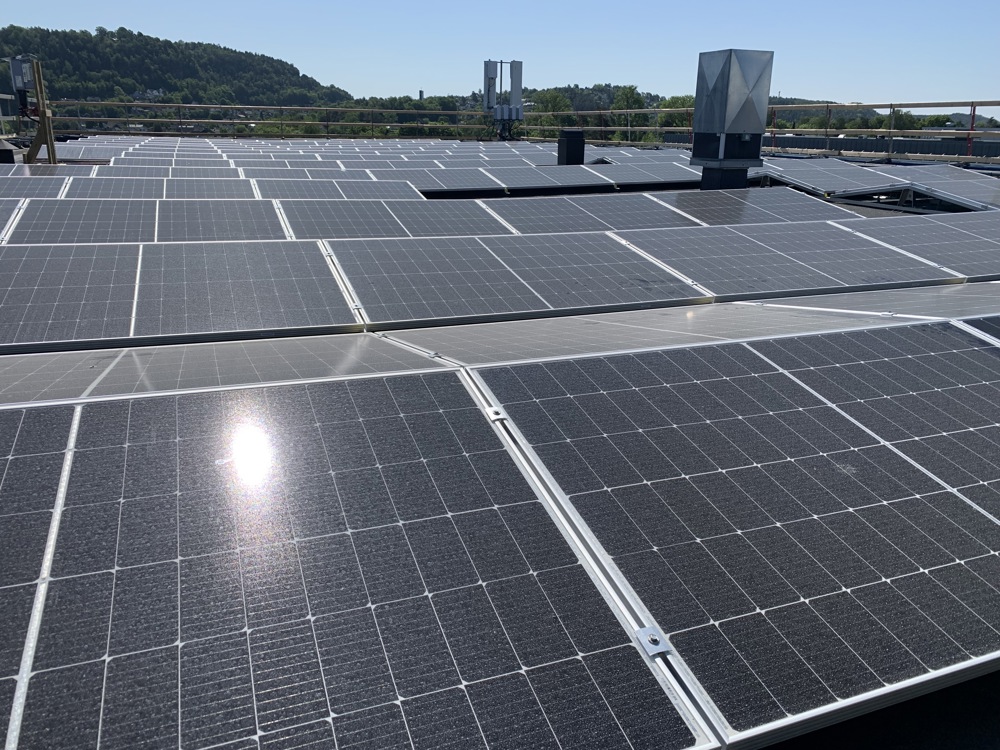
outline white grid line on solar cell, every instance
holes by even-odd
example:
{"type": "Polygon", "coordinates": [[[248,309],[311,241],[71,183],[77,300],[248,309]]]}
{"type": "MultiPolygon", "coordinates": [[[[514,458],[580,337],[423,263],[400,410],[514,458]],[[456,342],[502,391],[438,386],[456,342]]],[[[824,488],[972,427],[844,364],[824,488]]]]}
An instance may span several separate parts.
{"type": "Polygon", "coordinates": [[[697,223],[671,207],[649,198],[653,196],[646,194],[624,194],[618,195],[567,196],[568,200],[616,230],[655,228],[665,228],[677,226],[690,226],[697,223]]]}
{"type": "Polygon", "coordinates": [[[338,180],[337,184],[347,199],[355,200],[359,199],[382,200],[386,199],[397,200],[425,200],[424,196],[410,183],[401,179],[397,180],[366,181],[358,180],[338,180]]]}
{"type": "Polygon", "coordinates": [[[259,178],[254,181],[263,198],[284,200],[285,199],[310,199],[343,200],[345,196],[334,180],[320,179],[263,179],[259,178]]]}
{"type": "Polygon", "coordinates": [[[936,264],[867,239],[863,235],[845,232],[842,228],[826,222],[790,222],[782,224],[729,227],[734,231],[761,243],[777,252],[829,276],[840,283],[848,286],[955,278],[955,274],[943,270],[936,264]]]}
{"type": "Polygon", "coordinates": [[[143,271],[139,281],[135,335],[140,336],[219,331],[275,329],[353,323],[354,318],[317,244],[313,242],[235,243],[216,244],[185,243],[177,245],[151,244],[143,246],[143,271]]]}
{"type": "Polygon", "coordinates": [[[0,177],[0,199],[45,198],[56,198],[64,187],[67,177],[0,177]]]}
{"type": "Polygon", "coordinates": [[[732,227],[719,226],[655,230],[615,232],[623,239],[654,256],[718,295],[736,294],[754,292],[820,288],[830,286],[844,286],[840,282],[817,270],[734,231],[732,227]]]}
{"type": "Polygon", "coordinates": [[[139,242],[153,240],[156,224],[156,200],[137,200],[35,199],[28,201],[20,220],[8,238],[11,244],[61,244],[139,242]]]}
{"type": "Polygon", "coordinates": [[[0,343],[16,343],[121,337],[127,334],[130,302],[134,290],[138,248],[134,245],[86,245],[82,246],[20,245],[4,245],[0,252],[0,343]]]}
{"type": "Polygon", "coordinates": [[[555,308],[585,307],[646,301],[687,298],[701,294],[664,269],[650,262],[604,233],[582,234],[481,237],[481,241],[555,308]]]}
{"type": "Polygon", "coordinates": [[[480,203],[520,233],[530,233],[603,231],[613,227],[564,197],[552,197],[491,199],[480,203]]]}
{"type": "Polygon", "coordinates": [[[492,234],[508,234],[509,230],[474,201],[450,200],[418,201],[395,201],[387,200],[382,203],[412,236],[472,236],[492,234]]]}
{"type": "Polygon", "coordinates": [[[330,201],[312,200],[308,201],[286,200],[282,202],[282,209],[296,237],[300,239],[337,239],[383,237],[404,237],[410,235],[381,201],[330,201]]]}
{"type": "MultiPolygon", "coordinates": [[[[665,628],[665,632],[684,633],[672,639],[682,658],[695,659],[694,674],[703,675],[711,681],[706,685],[712,697],[722,701],[721,707],[737,732],[773,722],[786,722],[786,718],[823,705],[836,707],[845,697],[842,691],[850,685],[850,696],[876,690],[900,679],[914,678],[922,672],[926,675],[942,665],[927,661],[930,654],[924,654],[921,668],[911,671],[917,665],[908,649],[916,646],[889,639],[911,664],[906,667],[891,659],[887,663],[883,648],[859,642],[844,617],[829,621],[830,614],[844,613],[841,602],[845,585],[853,593],[872,584],[882,585],[887,578],[907,577],[940,566],[953,570],[955,560],[980,558],[991,550],[971,535],[983,530],[969,523],[968,517],[947,518],[957,512],[953,504],[943,504],[934,483],[925,488],[927,477],[909,462],[897,455],[897,471],[892,473],[894,489],[886,483],[887,473],[880,484],[868,485],[883,497],[868,492],[869,500],[853,496],[847,503],[811,511],[801,506],[783,506],[762,486],[755,488],[737,477],[769,465],[758,453],[766,447],[737,439],[730,447],[725,437],[718,445],[707,439],[695,440],[687,447],[699,446],[721,464],[705,463],[704,474],[686,472],[683,467],[674,469],[679,478],[653,477],[655,486],[697,481],[695,494],[705,508],[699,512],[695,497],[678,490],[653,493],[648,484],[633,484],[652,477],[649,473],[655,465],[644,459],[637,446],[625,441],[621,430],[659,433],[656,409],[633,404],[627,410],[634,424],[610,404],[599,407],[615,391],[623,396],[647,389],[650,397],[665,384],[680,398],[673,408],[669,400],[653,400],[661,404],[659,412],[672,407],[674,416],[666,420],[666,424],[690,424],[704,431],[697,419],[700,409],[711,408],[717,413],[709,419],[718,432],[727,424],[745,430],[743,413],[765,415],[772,420],[780,414],[825,414],[820,423],[828,422],[836,409],[813,393],[811,403],[785,402],[785,413],[751,398],[736,406],[734,386],[760,400],[767,390],[757,390],[766,381],[789,377],[785,372],[747,371],[739,357],[717,372],[710,365],[726,364],[722,360],[703,359],[711,348],[665,353],[669,361],[681,357],[702,370],[708,369],[714,375],[700,375],[689,369],[687,377],[677,377],[677,363],[666,369],[670,379],[662,380],[664,365],[653,352],[648,358],[608,357],[606,360],[573,360],[546,374],[547,367],[529,364],[506,372],[514,374],[501,380],[488,378],[487,383],[500,386],[499,403],[507,405],[507,413],[517,423],[530,427],[525,437],[533,445],[547,448],[537,454],[556,472],[556,480],[571,483],[565,489],[609,553],[627,564],[624,574],[659,619],[674,624],[665,628]],[[841,652],[850,652],[855,664],[842,654],[839,658],[841,686],[835,689],[829,681],[838,674],[825,666],[812,671],[812,678],[830,689],[819,696],[802,694],[804,681],[791,690],[787,675],[794,662],[800,671],[810,671],[795,655],[778,654],[786,665],[777,674],[752,675],[748,672],[736,678],[737,672],[727,669],[725,683],[734,679],[750,680],[727,695],[710,670],[704,670],[704,648],[698,648],[696,640],[687,648],[689,634],[722,625],[725,633],[725,623],[750,622],[749,614],[768,628],[760,616],[762,610],[789,641],[783,647],[787,654],[791,643],[807,661],[812,644],[794,642],[783,623],[788,624],[784,615],[800,607],[804,597],[815,611],[828,614],[824,622],[832,622],[844,641],[837,640],[841,652]],[[859,555],[869,563],[863,568],[873,575],[845,583],[846,559],[840,561],[840,569],[830,568],[834,560],[818,558],[827,569],[825,586],[820,578],[804,576],[790,557],[778,553],[774,532],[782,536],[797,527],[822,523],[849,543],[854,542],[854,555],[859,555]],[[935,543],[914,529],[928,513],[950,528],[931,532],[924,522],[923,534],[939,534],[935,543]],[[702,389],[732,391],[728,397],[717,396],[713,403],[700,396],[702,407],[692,400],[697,394],[690,386],[695,385],[702,389]],[[560,459],[548,449],[567,445],[579,446],[580,454],[572,462],[567,454],[560,459]],[[761,536],[768,527],[780,530],[781,519],[773,526],[776,511],[785,513],[798,507],[797,515],[781,517],[786,531],[769,532],[770,539],[761,536]],[[707,510],[724,502],[723,508],[716,507],[714,519],[727,521],[714,534],[707,529],[714,522],[707,510]],[[958,542],[956,534],[964,534],[966,553],[950,554],[958,542]],[[913,549],[914,533],[931,545],[920,551],[913,549]],[[677,418],[685,401],[688,409],[695,408],[689,419],[677,418]],[[732,495],[737,485],[752,495],[740,493],[740,500],[734,501],[732,495]],[[618,428],[611,427],[614,417],[607,407],[623,418],[618,428]],[[711,403],[734,407],[724,416],[711,403]],[[642,565],[637,550],[651,549],[659,554],[646,554],[642,565]],[[915,563],[893,545],[899,545],[921,562],[915,563]],[[673,592],[673,598],[655,601],[650,597],[673,592]],[[853,683],[842,683],[844,676],[854,670],[853,683]],[[745,459],[731,467],[729,463],[737,454],[745,459]],[[757,457],[747,460],[736,446],[757,457]],[[576,413],[569,409],[569,402],[577,402],[576,413]],[[588,405],[581,412],[579,407],[586,397],[588,405]],[[692,523],[700,524],[699,531],[689,528],[692,523]],[[890,549],[898,557],[884,557],[890,549]],[[685,589],[677,590],[679,576],[685,589]],[[901,467],[910,464],[909,475],[901,467]],[[605,503],[597,495],[609,495],[605,503]],[[900,670],[904,675],[889,677],[900,670]],[[782,616],[776,622],[771,614],[782,616]],[[622,453],[610,446],[617,444],[622,453]],[[657,513],[649,503],[661,509],[657,513]],[[649,566],[656,560],[655,571],[649,566]],[[695,503],[686,509],[685,502],[695,503]],[[930,504],[931,496],[938,507],[930,504]],[[770,505],[760,506],[765,499],[770,505]],[[516,390],[525,395],[514,396],[516,390]],[[725,474],[717,474],[720,467],[725,474]]],[[[792,428],[804,446],[814,441],[811,451],[798,448],[780,458],[774,467],[785,465],[787,461],[805,465],[814,460],[798,453],[810,453],[810,455],[853,465],[859,478],[874,471],[889,471],[884,458],[882,462],[874,458],[886,443],[870,433],[867,441],[855,430],[854,439],[862,441],[843,444],[849,450],[838,452],[819,446],[827,438],[792,428]],[[871,454],[873,463],[861,458],[871,454]]],[[[736,652],[749,646],[745,638],[732,640],[732,656],[717,648],[711,651],[726,660],[742,658],[736,652]]],[[[802,549],[789,536],[787,540],[802,556],[813,544],[808,537],[797,539],[802,549]]],[[[790,495],[805,504],[819,503],[819,496],[790,495]]],[[[995,546],[1000,537],[995,526],[988,537],[995,546]]],[[[765,424],[760,417],[749,417],[759,430],[765,424]]],[[[675,461],[683,459],[682,452],[665,453],[675,461]]],[[[855,492],[862,487],[863,478],[854,481],[855,492]]],[[[788,389],[779,388],[773,392],[789,396],[788,389]]],[[[838,414],[827,429],[847,415],[838,414]]],[[[717,353],[734,350],[730,347],[716,349],[717,353]]],[[[848,439],[847,431],[839,430],[844,440],[848,439]]],[[[846,501],[843,489],[835,490],[846,501]]],[[[994,641],[1000,643],[1000,635],[994,633],[994,641]]],[[[813,557],[811,564],[822,570],[813,557]]]]}
{"type": "Polygon", "coordinates": [[[257,201],[249,200],[167,200],[159,202],[159,213],[157,221],[157,242],[213,240],[252,240],[285,239],[286,234],[276,213],[273,202],[268,200],[257,201]]]}
{"type": "Polygon", "coordinates": [[[382,321],[461,317],[540,309],[548,306],[504,264],[473,238],[421,239],[423,238],[396,240],[345,240],[327,243],[370,320],[382,321]]]}
{"type": "Polygon", "coordinates": [[[198,200],[237,199],[251,199],[255,198],[252,186],[248,179],[214,179],[172,178],[165,181],[165,199],[194,199],[198,200]]]}

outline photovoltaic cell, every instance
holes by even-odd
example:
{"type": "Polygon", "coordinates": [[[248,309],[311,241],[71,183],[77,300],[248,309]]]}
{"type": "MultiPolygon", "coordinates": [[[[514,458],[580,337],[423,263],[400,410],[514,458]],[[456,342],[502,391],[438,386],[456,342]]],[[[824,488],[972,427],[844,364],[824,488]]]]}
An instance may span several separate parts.
{"type": "Polygon", "coordinates": [[[385,205],[410,234],[415,237],[430,236],[472,236],[512,233],[476,202],[451,200],[436,200],[423,202],[403,201],[386,201],[385,205]]]}
{"type": "Polygon", "coordinates": [[[387,179],[381,179],[376,182],[369,180],[341,180],[337,183],[347,199],[375,199],[380,200],[384,199],[401,200],[424,200],[423,196],[410,184],[400,178],[391,180],[387,179]]]}
{"type": "Polygon", "coordinates": [[[780,220],[794,222],[819,221],[849,219],[858,215],[844,208],[804,194],[791,188],[778,187],[765,189],[747,189],[724,191],[729,195],[772,214],[780,220]]]}
{"type": "Polygon", "coordinates": [[[446,190],[495,190],[499,192],[503,190],[503,184],[492,178],[484,170],[469,168],[450,168],[434,171],[434,178],[443,185],[446,190]]]}
{"type": "Polygon", "coordinates": [[[611,226],[563,196],[515,199],[498,199],[485,201],[484,204],[523,234],[569,232],[604,231],[612,228],[611,226]]]}
{"type": "Polygon", "coordinates": [[[157,224],[157,241],[254,240],[285,239],[285,235],[272,201],[232,200],[165,200],[160,203],[157,224]]]}
{"type": "Polygon", "coordinates": [[[12,244],[65,244],[88,243],[138,242],[154,241],[155,236],[156,214],[156,200],[68,200],[34,199],[29,202],[8,241],[12,244]]]}
{"type": "MultiPolygon", "coordinates": [[[[569,746],[598,738],[602,747],[691,747],[696,740],[638,653],[454,373],[109,402],[84,406],[41,627],[20,730],[21,746],[81,744],[128,748],[151,736],[185,748],[299,745],[439,747],[449,743],[498,749],[524,737],[537,747],[569,746]],[[477,478],[456,493],[458,475],[477,478]],[[641,720],[630,696],[643,696],[641,720]]],[[[61,462],[72,409],[38,411],[49,429],[15,427],[17,456],[22,435],[58,435],[61,445],[28,446],[61,462]]],[[[4,633],[22,639],[26,591],[5,589],[4,633]]],[[[49,519],[47,510],[23,511],[17,517],[49,519]]],[[[40,550],[30,561],[35,577],[41,565],[40,550]]]]}
{"type": "Polygon", "coordinates": [[[297,238],[332,239],[363,237],[405,237],[409,234],[383,203],[375,201],[311,201],[287,200],[282,202],[282,208],[297,238]]]}
{"type": "MultiPolygon", "coordinates": [[[[995,564],[1000,525],[979,513],[937,477],[908,462],[907,439],[914,447],[929,441],[909,433],[891,447],[753,352],[760,352],[880,434],[887,420],[866,417],[860,410],[906,396],[916,378],[925,381],[929,402],[908,413],[943,413],[938,394],[945,373],[967,372],[966,381],[955,379],[951,403],[971,409],[969,387],[982,388],[982,369],[999,373],[996,354],[970,336],[945,326],[922,326],[759,342],[748,346],[721,346],[524,365],[482,371],[485,381],[669,639],[735,734],[824,708],[1000,650],[1000,632],[991,613],[1000,607],[1000,566],[995,564]],[[868,388],[871,400],[856,401],[868,388]]],[[[958,464],[981,466],[982,449],[958,464]]],[[[920,460],[934,474],[943,464],[920,460]]],[[[911,424],[895,417],[899,430],[911,424]]]]}
{"type": "Polygon", "coordinates": [[[285,199],[311,199],[344,200],[344,194],[333,180],[307,179],[257,179],[257,187],[262,198],[285,199]]]}
{"type": "Polygon", "coordinates": [[[618,233],[622,238],[688,276],[718,295],[737,294],[752,292],[823,288],[842,285],[832,277],[773,250],[727,227],[631,231],[618,233]]]}
{"type": "Polygon", "coordinates": [[[56,198],[66,182],[66,177],[18,177],[0,177],[0,198],[6,199],[11,198],[15,199],[28,198],[56,198]]]}
{"type": "Polygon", "coordinates": [[[563,234],[482,238],[483,243],[526,283],[554,308],[587,307],[646,301],[688,298],[698,296],[698,292],[662,268],[643,258],[605,234],[563,234]]]}
{"type": "Polygon", "coordinates": [[[0,227],[4,227],[13,215],[19,203],[19,201],[15,199],[0,199],[0,227]]]}
{"type": "Polygon", "coordinates": [[[235,330],[285,328],[353,323],[354,318],[317,244],[313,242],[257,242],[253,243],[188,243],[173,245],[145,244],[137,299],[135,332],[137,336],[235,330]]]}
{"type": "Polygon", "coordinates": [[[708,225],[726,225],[772,223],[778,220],[774,214],[752,205],[724,191],[692,192],[683,192],[665,192],[658,195],[657,199],[708,225]]]}
{"type": "Polygon", "coordinates": [[[380,321],[444,318],[483,315],[547,308],[545,302],[474,238],[450,238],[446,239],[362,240],[331,243],[333,251],[370,319],[380,321]]]}
{"type": "Polygon", "coordinates": [[[98,165],[95,173],[97,177],[119,177],[142,178],[166,178],[170,177],[170,167],[148,166],[132,166],[98,165]]]}
{"type": "MultiPolygon", "coordinates": [[[[964,496],[995,516],[1000,510],[990,483],[1000,478],[994,456],[995,424],[1000,418],[995,402],[1000,376],[1000,349],[950,325],[938,324],[828,337],[805,338],[754,345],[759,350],[905,454],[938,476],[946,487],[959,488],[964,496]]],[[[990,325],[976,324],[983,331],[990,325]]]]}
{"type": "Polygon", "coordinates": [[[74,177],[66,191],[64,197],[69,198],[100,199],[158,199],[164,197],[164,180],[152,178],[74,177]]]}
{"type": "Polygon", "coordinates": [[[165,199],[251,199],[255,197],[250,182],[246,180],[208,179],[168,179],[165,184],[165,199]]]}
{"type": "Polygon", "coordinates": [[[504,186],[514,188],[528,188],[552,186],[560,184],[556,178],[548,176],[547,171],[540,168],[525,166],[516,166],[498,167],[490,166],[493,162],[484,164],[484,171],[497,180],[504,186]]]}
{"type": "Polygon", "coordinates": [[[128,335],[131,316],[139,247],[131,245],[30,246],[0,246],[0,343],[18,343],[113,337],[128,335]]]}
{"type": "MultiPolygon", "coordinates": [[[[429,189],[440,190],[443,186],[441,182],[434,176],[439,170],[426,168],[407,168],[405,169],[396,169],[389,176],[394,180],[401,180],[406,181],[413,185],[417,190],[429,189]]],[[[436,167],[436,165],[428,164],[428,167],[436,167]]]]}
{"type": "Polygon", "coordinates": [[[936,279],[955,278],[954,274],[947,273],[933,266],[889,249],[824,222],[790,222],[785,224],[742,226],[733,230],[782,254],[819,271],[848,286],[936,279]]]}
{"type": "Polygon", "coordinates": [[[878,219],[843,223],[845,227],[952,269],[968,276],[990,275],[1000,273],[1000,264],[997,260],[1000,249],[1000,236],[970,223],[958,223],[948,224],[929,217],[907,217],[903,218],[878,219]]]}
{"type": "Polygon", "coordinates": [[[696,226],[695,222],[672,210],[645,195],[623,194],[614,195],[573,196],[567,199],[572,203],[588,212],[613,228],[620,230],[696,226]]]}
{"type": "Polygon", "coordinates": [[[198,167],[193,167],[173,166],[171,169],[170,178],[224,179],[240,179],[239,170],[235,168],[214,166],[198,167]]]}

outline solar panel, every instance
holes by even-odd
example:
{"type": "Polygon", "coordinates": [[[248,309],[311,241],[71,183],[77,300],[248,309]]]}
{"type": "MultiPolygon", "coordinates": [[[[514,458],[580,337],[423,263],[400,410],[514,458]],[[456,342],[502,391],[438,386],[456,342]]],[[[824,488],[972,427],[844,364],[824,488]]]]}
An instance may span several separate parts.
{"type": "Polygon", "coordinates": [[[600,354],[615,352],[774,336],[811,333],[898,324],[891,318],[783,308],[778,305],[715,304],[569,316],[472,324],[457,326],[432,326],[392,332],[393,338],[466,364],[479,365],[600,354]]]}
{"type": "Polygon", "coordinates": [[[526,283],[554,308],[590,307],[647,301],[681,299],[700,296],[699,292],[662,268],[652,263],[605,234],[564,234],[482,238],[483,242],[526,283]]]}
{"type": "Polygon", "coordinates": [[[70,183],[63,197],[70,198],[97,199],[158,199],[164,197],[164,180],[151,178],[83,177],[74,177],[70,183]]]}
{"type": "MultiPolygon", "coordinates": [[[[89,404],[82,413],[23,716],[17,725],[22,746],[103,742],[130,745],[152,735],[183,746],[308,743],[345,747],[412,741],[415,747],[505,747],[515,737],[536,747],[577,745],[691,747],[699,741],[668,698],[454,374],[443,374],[89,404]],[[455,493],[454,478],[477,477],[471,491],[455,493]]],[[[6,538],[16,531],[24,562],[3,569],[16,586],[37,577],[52,501],[33,513],[4,517],[6,538]]],[[[29,422],[18,429],[15,447],[51,432],[63,445],[35,445],[59,476],[72,409],[32,413],[49,421],[45,432],[29,422]]],[[[18,622],[34,587],[9,597],[18,622]]]]}
{"type": "Polygon", "coordinates": [[[672,210],[646,195],[630,194],[613,195],[572,196],[567,199],[617,230],[694,226],[695,222],[672,210]]]}
{"type": "Polygon", "coordinates": [[[165,198],[170,199],[238,199],[242,198],[251,199],[255,197],[249,180],[209,179],[168,179],[165,184],[165,198]]]}
{"type": "Polygon", "coordinates": [[[386,201],[385,205],[412,236],[469,236],[495,234],[510,234],[510,230],[486,211],[477,202],[454,200],[436,200],[432,201],[386,201]]]}
{"type": "MultiPolygon", "coordinates": [[[[644,184],[658,181],[651,174],[642,170],[638,167],[630,164],[588,164],[587,169],[591,170],[606,179],[617,184],[644,184]]],[[[696,175],[691,174],[694,179],[698,179],[696,175]]]]}
{"type": "Polygon", "coordinates": [[[291,180],[306,180],[310,179],[307,171],[303,169],[249,168],[242,169],[245,178],[250,179],[256,178],[263,179],[268,179],[275,178],[291,180]]]}
{"type": "Polygon", "coordinates": [[[175,178],[221,179],[240,179],[239,169],[228,167],[176,167],[172,167],[170,177],[175,178]]]}
{"type": "Polygon", "coordinates": [[[91,165],[47,164],[15,164],[10,167],[7,173],[2,170],[7,166],[0,167],[0,175],[5,174],[12,176],[89,176],[95,168],[91,165]]]}
{"type": "MultiPolygon", "coordinates": [[[[994,461],[998,386],[1000,382],[1000,350],[971,334],[946,324],[935,324],[807,339],[794,339],[755,344],[754,348],[800,380],[933,476],[941,489],[948,489],[990,514],[997,511],[991,481],[1000,478],[994,461]]],[[[1000,540],[1000,524],[970,511],[995,540],[1000,540]]],[[[949,494],[950,502],[969,508],[957,495],[949,494]]]]}
{"type": "Polygon", "coordinates": [[[138,247],[134,245],[26,246],[0,245],[0,343],[19,343],[128,336],[137,269],[138,247]]]}
{"type": "Polygon", "coordinates": [[[76,200],[34,199],[29,201],[8,240],[9,244],[68,244],[91,243],[142,242],[155,240],[157,200],[76,200]]]}
{"type": "Polygon", "coordinates": [[[849,309],[882,313],[914,315],[932,318],[959,318],[1000,313],[1000,286],[995,283],[974,283],[970,284],[952,284],[919,288],[853,292],[846,294],[827,294],[770,300],[767,304],[782,305],[791,305],[842,310],[849,309]]]}
{"type": "Polygon", "coordinates": [[[555,181],[558,185],[568,187],[595,185],[607,186],[607,180],[603,177],[596,175],[588,169],[580,165],[559,165],[550,167],[543,167],[539,169],[549,179],[555,181]]]}
{"type": "Polygon", "coordinates": [[[262,198],[287,199],[311,199],[344,200],[344,195],[333,180],[285,179],[258,179],[256,184],[262,198]]]}
{"type": "Polygon", "coordinates": [[[405,181],[391,180],[368,181],[338,180],[338,185],[348,199],[368,199],[417,200],[424,200],[423,195],[416,190],[414,186],[405,181]]]}
{"type": "Polygon", "coordinates": [[[720,191],[709,191],[705,192],[665,192],[657,194],[657,199],[683,212],[694,219],[709,225],[724,225],[773,223],[776,219],[774,214],[751,205],[733,195],[720,191]]]}
{"type": "Polygon", "coordinates": [[[475,316],[547,308],[546,304],[512,272],[474,238],[446,238],[448,239],[360,240],[331,243],[331,247],[369,318],[375,321],[407,320],[475,316]]]}
{"type": "Polygon", "coordinates": [[[816,269],[812,268],[726,227],[706,227],[620,232],[619,236],[702,285],[717,295],[739,294],[843,286],[836,279],[816,269]]]}
{"type": "Polygon", "coordinates": [[[733,230],[832,277],[845,285],[859,285],[953,278],[955,274],[947,273],[928,263],[924,263],[823,222],[791,223],[738,227],[733,230]]]}
{"type": "Polygon", "coordinates": [[[997,260],[1000,243],[986,239],[953,226],[937,222],[927,217],[906,217],[904,218],[874,219],[844,223],[845,227],[952,269],[966,276],[974,276],[1000,273],[1000,264],[997,260]]]}
{"type": "Polygon", "coordinates": [[[548,175],[549,170],[529,166],[519,167],[506,167],[500,168],[484,166],[484,171],[507,188],[527,188],[550,187],[560,184],[556,178],[548,175]]]}
{"type": "Polygon", "coordinates": [[[166,200],[160,202],[157,223],[157,240],[165,242],[181,241],[285,239],[286,235],[271,201],[231,200],[166,200]]]}
{"type": "Polygon", "coordinates": [[[793,222],[839,220],[855,218],[859,216],[844,208],[831,203],[827,203],[790,188],[777,187],[779,188],[732,190],[724,192],[772,214],[780,220],[793,222]]]}
{"type": "Polygon", "coordinates": [[[21,201],[14,199],[0,199],[0,233],[14,214],[21,201]]]}
{"type": "Polygon", "coordinates": [[[101,165],[96,167],[95,173],[97,177],[121,177],[144,178],[166,178],[170,177],[170,167],[144,166],[125,166],[101,165]]]}
{"type": "Polygon", "coordinates": [[[313,242],[274,242],[230,243],[208,244],[144,245],[136,308],[135,336],[184,333],[283,328],[354,323],[354,318],[317,244],[313,242]]]}
{"type": "Polygon", "coordinates": [[[564,197],[560,197],[514,198],[488,200],[483,203],[506,222],[522,233],[564,232],[605,231],[613,227],[564,197]]]}
{"type": "Polygon", "coordinates": [[[381,202],[367,201],[312,201],[284,200],[282,204],[282,209],[296,238],[331,239],[366,237],[405,237],[409,234],[381,202]]]}
{"type": "Polygon", "coordinates": [[[15,199],[28,198],[53,198],[58,196],[66,181],[66,177],[0,177],[0,198],[11,198],[15,199]]]}
{"type": "Polygon", "coordinates": [[[655,180],[668,183],[700,182],[700,170],[696,168],[689,168],[684,165],[671,162],[649,162],[638,166],[642,171],[652,176],[655,180]]]}
{"type": "Polygon", "coordinates": [[[455,169],[450,168],[434,171],[434,177],[448,190],[490,190],[503,191],[503,185],[480,169],[455,169]]]}
{"type": "MultiPolygon", "coordinates": [[[[408,182],[414,186],[417,190],[422,190],[426,188],[437,190],[441,189],[443,185],[434,175],[441,171],[437,169],[409,168],[405,169],[396,169],[391,174],[392,180],[399,180],[408,182]]],[[[384,181],[384,175],[375,174],[380,176],[379,181],[384,181]]]]}
{"type": "Polygon", "coordinates": [[[122,156],[114,157],[111,161],[111,166],[138,167],[144,168],[153,167],[164,167],[169,168],[173,166],[173,160],[172,156],[157,157],[150,155],[145,156],[122,156]]]}
{"type": "Polygon", "coordinates": [[[865,168],[858,165],[834,159],[790,159],[770,158],[765,160],[765,171],[779,180],[808,187],[818,192],[831,193],[873,187],[887,187],[894,184],[899,185],[904,181],[865,168]]]}
{"type": "MultiPolygon", "coordinates": [[[[281,338],[200,344],[196,346],[150,346],[129,349],[119,360],[99,365],[101,373],[111,364],[111,370],[97,380],[92,369],[88,381],[72,395],[78,396],[87,389],[94,396],[124,395],[269,383],[286,383],[290,381],[434,369],[441,365],[426,357],[367,334],[340,333],[332,335],[281,338]]],[[[15,401],[35,400],[15,397],[32,387],[25,382],[17,395],[12,393],[8,400],[15,401]]]]}
{"type": "MultiPolygon", "coordinates": [[[[85,392],[99,375],[118,357],[120,352],[116,350],[94,350],[42,354],[8,355],[0,359],[0,400],[7,404],[21,404],[34,401],[76,398],[85,392]]],[[[4,712],[0,706],[0,717],[4,712]]]]}
{"type": "MultiPolygon", "coordinates": [[[[995,558],[1000,528],[884,443],[742,345],[528,365],[483,371],[483,378],[668,638],[679,661],[700,685],[733,740],[748,731],[775,732],[826,711],[848,709],[850,699],[865,700],[938,675],[942,670],[966,667],[1000,647],[1000,635],[988,623],[1000,596],[995,558]]],[[[786,351],[797,359],[801,351],[829,363],[823,353],[843,346],[899,343],[913,357],[936,337],[939,351],[945,337],[890,328],[871,331],[752,345],[763,353],[786,351]]],[[[901,372],[909,370],[914,358],[904,356],[901,372]]]]}

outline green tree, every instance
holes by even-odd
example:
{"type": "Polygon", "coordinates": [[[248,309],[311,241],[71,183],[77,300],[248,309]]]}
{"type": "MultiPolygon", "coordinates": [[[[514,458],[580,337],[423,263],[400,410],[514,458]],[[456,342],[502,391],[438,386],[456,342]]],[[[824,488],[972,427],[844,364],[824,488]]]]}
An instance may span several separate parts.
{"type": "Polygon", "coordinates": [[[931,115],[923,118],[921,123],[923,128],[940,128],[949,125],[951,121],[949,115],[931,115]]]}
{"type": "MultiPolygon", "coordinates": [[[[649,122],[649,114],[626,114],[614,116],[613,124],[620,129],[614,135],[614,140],[642,140],[645,134],[641,131],[632,132],[631,127],[647,127],[649,122]]],[[[646,102],[635,85],[618,86],[612,104],[612,110],[628,110],[645,108],[646,102]]]]}

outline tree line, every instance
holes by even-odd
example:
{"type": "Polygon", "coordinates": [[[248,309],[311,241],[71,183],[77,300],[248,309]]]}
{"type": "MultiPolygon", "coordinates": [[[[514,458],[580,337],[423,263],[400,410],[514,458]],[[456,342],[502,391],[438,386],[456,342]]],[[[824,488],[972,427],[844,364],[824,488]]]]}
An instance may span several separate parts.
{"type": "MultiPolygon", "coordinates": [[[[205,109],[185,112],[183,120],[229,121],[228,125],[188,125],[196,132],[250,132],[239,120],[266,120],[254,132],[268,135],[286,132],[286,123],[295,123],[294,132],[310,135],[391,135],[394,128],[400,134],[473,137],[488,134],[491,123],[487,118],[474,118],[482,105],[482,92],[473,91],[466,95],[370,97],[355,98],[342,88],[323,84],[283,60],[212,44],[164,40],[122,28],[112,31],[99,26],[95,31],[61,31],[10,25],[0,29],[0,59],[31,51],[42,59],[49,99],[114,102],[121,106],[76,108],[77,124],[63,124],[68,129],[102,128],[101,118],[118,118],[129,123],[165,117],[163,111],[142,104],[206,104],[205,109]],[[282,107],[344,108],[348,112],[267,112],[253,107],[282,107]],[[248,109],[238,113],[208,105],[232,105],[248,109]],[[379,114],[377,110],[400,110],[398,115],[379,114]],[[477,131],[456,127],[460,124],[475,124],[477,131]]],[[[658,142],[663,138],[654,128],[688,127],[690,118],[684,113],[614,114],[620,110],[693,108],[693,94],[666,97],[631,86],[600,83],[589,86],[572,85],[524,90],[525,108],[533,114],[528,124],[543,128],[530,131],[530,135],[555,136],[561,126],[589,126],[588,138],[658,142]],[[601,112],[599,116],[551,113],[601,112]]],[[[822,101],[771,96],[770,104],[815,104],[816,108],[784,113],[771,123],[778,128],[881,128],[910,129],[964,124],[960,115],[921,116],[897,111],[887,116],[871,110],[835,110],[829,117],[822,101]]],[[[0,62],[0,92],[10,90],[7,62],[0,62]]],[[[173,125],[149,124],[149,130],[170,130],[173,125]]],[[[985,126],[997,123],[980,120],[985,126]]]]}

